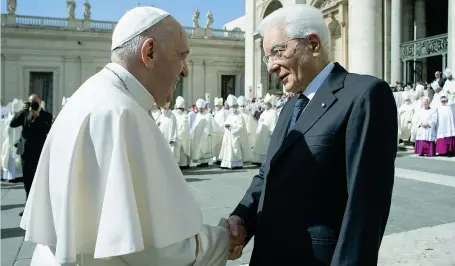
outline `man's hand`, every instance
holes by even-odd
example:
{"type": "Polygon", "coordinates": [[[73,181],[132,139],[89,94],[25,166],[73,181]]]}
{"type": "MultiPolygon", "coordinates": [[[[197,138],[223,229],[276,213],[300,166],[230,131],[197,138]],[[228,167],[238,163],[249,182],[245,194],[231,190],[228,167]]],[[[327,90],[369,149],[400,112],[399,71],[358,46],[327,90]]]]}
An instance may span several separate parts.
{"type": "Polygon", "coordinates": [[[242,225],[243,223],[241,218],[237,216],[232,216],[227,219],[223,218],[219,221],[219,226],[222,226],[228,229],[230,237],[230,248],[228,258],[230,260],[235,260],[241,257],[244,246],[247,233],[246,229],[242,225]]]}
{"type": "Polygon", "coordinates": [[[39,111],[33,110],[31,110],[32,115],[36,118],[37,117],[39,116],[39,111]]]}

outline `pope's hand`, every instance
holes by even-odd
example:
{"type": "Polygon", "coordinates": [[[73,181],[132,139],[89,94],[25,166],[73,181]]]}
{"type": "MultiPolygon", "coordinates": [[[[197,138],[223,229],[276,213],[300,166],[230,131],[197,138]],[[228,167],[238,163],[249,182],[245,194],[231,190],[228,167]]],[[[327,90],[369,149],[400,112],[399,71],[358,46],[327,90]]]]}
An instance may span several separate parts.
{"type": "Polygon", "coordinates": [[[243,222],[241,218],[237,216],[232,216],[227,219],[221,218],[219,225],[224,227],[229,230],[230,236],[230,247],[228,259],[231,260],[235,260],[241,257],[244,246],[245,245],[247,232],[245,228],[242,226],[243,222]]]}

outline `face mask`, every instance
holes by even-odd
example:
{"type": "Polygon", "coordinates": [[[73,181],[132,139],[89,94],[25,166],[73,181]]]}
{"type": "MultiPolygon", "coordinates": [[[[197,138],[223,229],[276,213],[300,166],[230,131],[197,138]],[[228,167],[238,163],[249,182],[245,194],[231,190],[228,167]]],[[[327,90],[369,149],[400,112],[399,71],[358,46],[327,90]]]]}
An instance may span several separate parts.
{"type": "Polygon", "coordinates": [[[237,110],[238,109],[233,107],[229,109],[231,112],[231,113],[235,113],[237,110]]]}

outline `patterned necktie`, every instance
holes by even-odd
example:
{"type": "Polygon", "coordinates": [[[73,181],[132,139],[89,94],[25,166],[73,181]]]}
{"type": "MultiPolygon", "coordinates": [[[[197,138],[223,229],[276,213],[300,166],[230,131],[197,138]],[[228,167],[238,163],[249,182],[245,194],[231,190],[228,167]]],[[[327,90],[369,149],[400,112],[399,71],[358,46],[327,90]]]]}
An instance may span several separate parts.
{"type": "Polygon", "coordinates": [[[309,102],[309,100],[304,94],[300,94],[297,100],[294,105],[292,117],[289,125],[287,135],[294,127],[296,122],[304,109],[309,102]]]}

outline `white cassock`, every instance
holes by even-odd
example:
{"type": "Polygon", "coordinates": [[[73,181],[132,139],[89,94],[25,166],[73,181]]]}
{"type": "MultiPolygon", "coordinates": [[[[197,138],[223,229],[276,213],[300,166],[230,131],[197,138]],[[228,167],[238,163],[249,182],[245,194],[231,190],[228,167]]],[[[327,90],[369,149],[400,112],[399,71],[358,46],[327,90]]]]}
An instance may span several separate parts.
{"type": "Polygon", "coordinates": [[[155,121],[159,121],[158,120],[161,115],[161,111],[160,109],[156,107],[152,107],[149,112],[150,112],[150,113],[152,117],[155,121]]]}
{"type": "Polygon", "coordinates": [[[116,266],[133,265],[137,266],[198,265],[225,265],[229,246],[227,230],[221,227],[203,225],[201,211],[159,129],[147,112],[156,101],[135,77],[120,65],[111,63],[84,83],[74,94],[53,125],[44,145],[20,226],[26,231],[24,240],[38,244],[32,259],[31,266],[75,265],[82,266],[116,266]]]}
{"type": "Polygon", "coordinates": [[[11,104],[11,112],[7,114],[6,118],[2,120],[2,124],[4,129],[2,138],[3,142],[0,142],[1,148],[1,166],[3,167],[3,171],[2,178],[8,180],[12,180],[17,177],[21,177],[22,175],[21,156],[16,154],[16,150],[15,143],[20,139],[22,131],[22,126],[16,128],[12,128],[9,126],[11,121],[14,117],[16,113],[20,112],[23,108],[23,103],[15,98],[11,104]]]}
{"type": "Polygon", "coordinates": [[[448,99],[448,104],[455,104],[455,79],[450,80],[448,79],[447,78],[443,87],[443,91],[446,95],[448,99]]]}
{"type": "Polygon", "coordinates": [[[429,109],[422,108],[416,111],[415,119],[415,122],[413,122],[413,127],[416,133],[415,140],[434,141],[436,140],[436,132],[437,118],[437,114],[436,109],[431,108],[429,109]],[[430,127],[426,128],[419,125],[423,124],[424,123],[428,123],[430,127]]]}
{"type": "MultiPolygon", "coordinates": [[[[177,122],[177,138],[176,149],[180,152],[179,159],[179,166],[190,166],[191,162],[190,160],[191,144],[190,130],[188,122],[188,116],[186,112],[180,109],[176,109],[172,111],[176,118],[177,122]]],[[[176,100],[176,108],[185,108],[184,100],[180,95],[176,100]]]]}
{"type": "Polygon", "coordinates": [[[253,116],[251,112],[246,106],[247,104],[246,100],[244,96],[239,96],[238,101],[239,108],[238,109],[242,116],[245,122],[247,134],[248,134],[248,145],[249,153],[251,153],[251,150],[254,144],[256,135],[256,130],[257,126],[253,116]]]}
{"type": "Polygon", "coordinates": [[[252,163],[264,163],[266,159],[267,151],[272,134],[275,127],[278,119],[278,115],[276,111],[270,108],[263,111],[259,118],[258,125],[256,132],[256,140],[253,147],[252,154],[252,163]]]}
{"type": "Polygon", "coordinates": [[[448,137],[455,137],[455,104],[451,104],[451,105],[442,106],[437,109],[437,139],[440,139],[448,137]]]}
{"type": "MultiPolygon", "coordinates": [[[[219,131],[218,126],[214,120],[213,116],[206,110],[202,113],[198,112],[195,120],[194,125],[191,131],[192,140],[191,147],[191,160],[199,164],[203,164],[208,163],[212,161],[214,156],[213,154],[212,137],[213,133],[219,131]]],[[[196,103],[197,108],[205,108],[206,104],[204,100],[200,99],[196,103]]]]}
{"type": "Polygon", "coordinates": [[[433,99],[431,102],[430,106],[432,109],[436,109],[442,106],[440,101],[440,97],[445,96],[447,97],[447,94],[442,90],[439,92],[435,92],[433,99]]]}
{"type": "Polygon", "coordinates": [[[399,139],[407,140],[410,139],[412,130],[412,123],[415,112],[414,106],[412,103],[406,104],[408,103],[404,103],[398,110],[399,118],[399,139]]]}
{"type": "Polygon", "coordinates": [[[250,161],[250,151],[248,141],[248,135],[246,129],[246,125],[242,115],[239,111],[232,107],[237,104],[237,100],[234,96],[230,95],[227,99],[228,105],[229,103],[231,113],[225,121],[225,131],[223,137],[223,141],[219,157],[221,161],[221,167],[228,168],[243,167],[243,161],[250,161]],[[229,126],[229,129],[226,127],[229,126]]]}
{"type": "Polygon", "coordinates": [[[179,155],[180,157],[180,153],[178,149],[176,149],[177,135],[177,122],[176,118],[170,109],[163,109],[165,108],[161,109],[161,114],[156,122],[160,130],[163,134],[177,162],[180,160],[179,155]]]}
{"type": "MultiPolygon", "coordinates": [[[[215,107],[214,116],[214,120],[217,124],[218,126],[217,131],[213,133],[212,139],[213,145],[213,154],[216,158],[216,160],[218,160],[218,156],[221,150],[222,141],[224,132],[224,124],[228,114],[223,108],[217,109],[219,108],[215,107]]],[[[223,102],[223,100],[224,99],[215,97],[214,101],[214,105],[217,106],[222,106],[223,102]]]]}
{"type": "Polygon", "coordinates": [[[194,125],[196,119],[197,113],[193,111],[189,111],[188,114],[188,124],[190,129],[191,129],[195,126],[194,125]]]}

